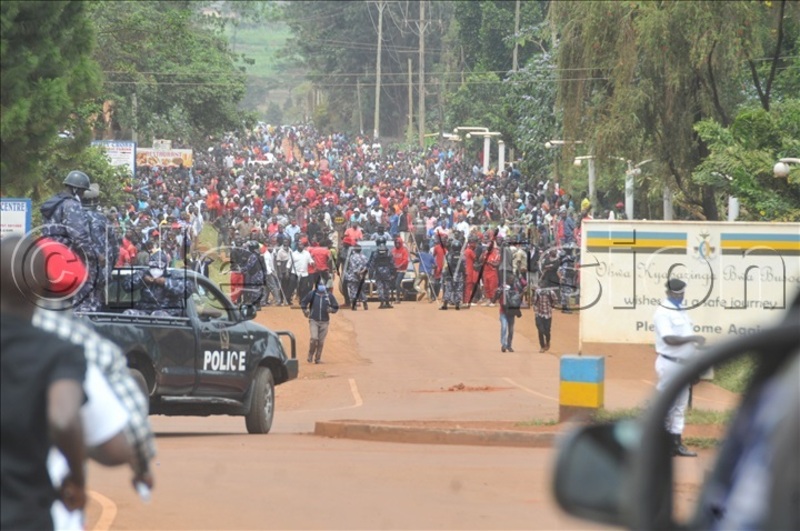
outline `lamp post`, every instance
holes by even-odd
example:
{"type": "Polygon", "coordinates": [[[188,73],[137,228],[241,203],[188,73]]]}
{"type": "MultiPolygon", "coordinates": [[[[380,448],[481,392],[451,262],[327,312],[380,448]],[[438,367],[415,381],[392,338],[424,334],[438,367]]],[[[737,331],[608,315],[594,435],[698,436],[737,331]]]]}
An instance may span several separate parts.
{"type": "Polygon", "coordinates": [[[652,161],[652,159],[647,159],[634,165],[631,160],[627,160],[628,170],[626,171],[625,186],[625,203],[626,217],[630,220],[634,220],[635,182],[635,177],[641,175],[641,166],[652,161]]]}
{"type": "Polygon", "coordinates": [[[492,132],[488,131],[475,131],[467,133],[466,137],[469,139],[473,136],[482,136],[484,140],[483,153],[483,173],[486,174],[488,173],[490,157],[490,140],[492,136],[498,136],[502,134],[499,132],[492,132]]]}
{"type": "Polygon", "coordinates": [[[789,164],[800,164],[800,158],[782,158],[773,166],[773,173],[776,178],[787,178],[790,172],[789,164]]]}

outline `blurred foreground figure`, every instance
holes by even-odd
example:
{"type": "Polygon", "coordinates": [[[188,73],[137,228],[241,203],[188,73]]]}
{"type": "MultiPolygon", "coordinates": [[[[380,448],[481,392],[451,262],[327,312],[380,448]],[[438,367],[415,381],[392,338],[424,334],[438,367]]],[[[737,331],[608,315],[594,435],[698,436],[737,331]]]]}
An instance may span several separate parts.
{"type": "Polygon", "coordinates": [[[0,431],[2,438],[0,449],[0,524],[1,529],[53,529],[50,507],[58,497],[69,510],[83,509],[86,503],[85,480],[83,469],[85,453],[79,410],[84,398],[82,386],[86,370],[86,361],[80,348],[34,327],[31,322],[38,300],[47,290],[44,261],[36,245],[17,236],[7,236],[0,241],[0,316],[0,431]],[[57,494],[47,472],[47,456],[51,445],[55,445],[66,458],[68,471],[57,494]]]}

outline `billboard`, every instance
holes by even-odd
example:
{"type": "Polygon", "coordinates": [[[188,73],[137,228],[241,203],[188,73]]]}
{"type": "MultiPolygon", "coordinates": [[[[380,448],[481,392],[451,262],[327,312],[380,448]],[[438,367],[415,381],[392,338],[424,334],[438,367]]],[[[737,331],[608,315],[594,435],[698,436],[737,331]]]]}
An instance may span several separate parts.
{"type": "Polygon", "coordinates": [[[684,304],[695,326],[695,331],[710,340],[729,338],[751,333],[782,318],[794,297],[800,292],[800,224],[792,223],[616,221],[584,221],[580,273],[580,334],[582,342],[621,343],[654,343],[653,315],[665,297],[665,284],[669,278],[679,278],[687,283],[684,304]]]}
{"type": "Polygon", "coordinates": [[[101,141],[95,141],[91,144],[100,147],[106,152],[112,166],[123,166],[127,167],[131,175],[135,177],[136,155],[137,152],[136,143],[128,141],[112,141],[105,140],[101,141]]]}
{"type": "Polygon", "coordinates": [[[193,163],[193,150],[186,149],[159,150],[151,148],[138,148],[136,155],[136,166],[149,166],[176,167],[182,165],[187,168],[192,167],[193,163]]]}
{"type": "Polygon", "coordinates": [[[32,220],[32,210],[31,200],[27,198],[0,198],[0,237],[13,233],[26,234],[31,230],[32,220]]]}

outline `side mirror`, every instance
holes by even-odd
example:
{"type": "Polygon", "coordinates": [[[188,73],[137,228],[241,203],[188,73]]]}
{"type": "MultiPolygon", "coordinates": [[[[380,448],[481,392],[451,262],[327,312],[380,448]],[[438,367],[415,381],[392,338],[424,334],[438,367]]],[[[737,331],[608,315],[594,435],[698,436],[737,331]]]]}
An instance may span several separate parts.
{"type": "Polygon", "coordinates": [[[625,526],[626,478],[633,450],[639,443],[641,431],[636,421],[626,420],[610,424],[600,424],[581,427],[567,436],[561,444],[556,465],[554,491],[557,502],[569,514],[582,518],[614,525],[625,526]]]}
{"type": "Polygon", "coordinates": [[[239,306],[239,311],[244,321],[245,320],[251,320],[256,317],[257,311],[255,305],[251,304],[243,304],[239,306]]]}

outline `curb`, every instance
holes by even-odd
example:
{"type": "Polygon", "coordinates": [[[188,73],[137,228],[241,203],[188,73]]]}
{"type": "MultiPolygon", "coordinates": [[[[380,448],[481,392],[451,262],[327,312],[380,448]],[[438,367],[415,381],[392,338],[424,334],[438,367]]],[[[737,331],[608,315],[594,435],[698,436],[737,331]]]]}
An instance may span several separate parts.
{"type": "Polygon", "coordinates": [[[314,435],[332,438],[341,438],[385,442],[424,444],[464,445],[538,448],[547,448],[552,447],[557,434],[553,432],[538,432],[462,429],[426,428],[363,423],[348,421],[323,421],[315,423],[314,435]]]}

